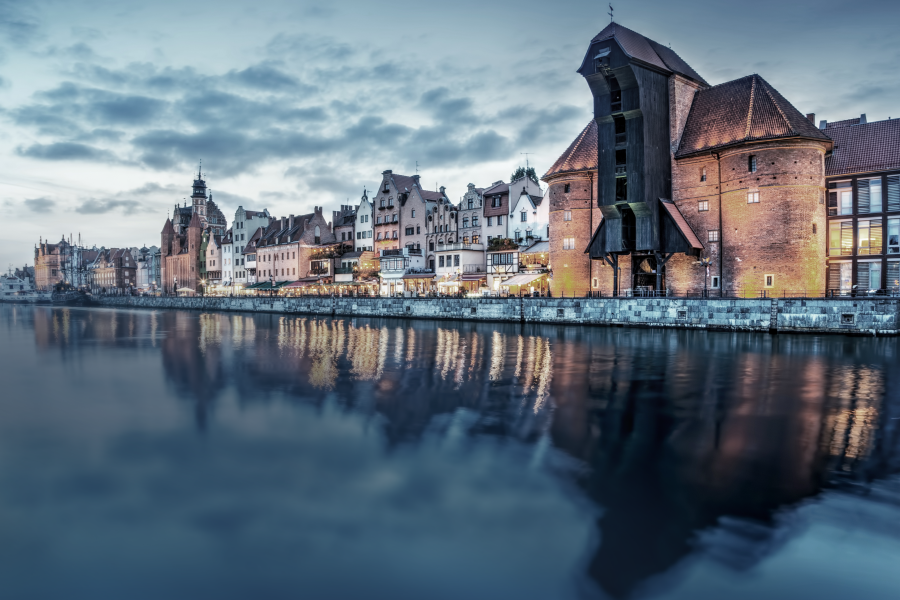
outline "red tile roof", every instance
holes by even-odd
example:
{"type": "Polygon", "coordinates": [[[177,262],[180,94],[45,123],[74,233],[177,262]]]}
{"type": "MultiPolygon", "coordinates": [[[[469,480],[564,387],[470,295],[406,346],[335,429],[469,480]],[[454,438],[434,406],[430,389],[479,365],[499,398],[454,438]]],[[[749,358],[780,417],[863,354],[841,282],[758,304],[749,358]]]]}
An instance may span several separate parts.
{"type": "Polygon", "coordinates": [[[846,175],[900,169],[900,118],[863,124],[857,124],[833,127],[830,123],[825,130],[835,143],[833,154],[825,160],[825,176],[846,175]]]}
{"type": "MultiPolygon", "coordinates": [[[[630,57],[651,65],[668,72],[681,74],[703,84],[708,85],[703,78],[671,49],[651,40],[640,34],[613,22],[605,28],[591,40],[591,47],[593,43],[615,38],[622,48],[630,57]]],[[[579,71],[580,72],[593,57],[586,55],[579,71]]]]}
{"type": "Polygon", "coordinates": [[[592,119],[580,134],[550,168],[541,179],[545,182],[554,176],[567,173],[596,170],[598,162],[597,154],[598,150],[598,135],[596,122],[592,119]]]}
{"type": "Polygon", "coordinates": [[[829,137],[822,132],[759,75],[754,74],[743,78],[698,91],[694,98],[676,157],[679,158],[730,146],[749,142],[783,138],[800,137],[830,141],[829,137]]]}

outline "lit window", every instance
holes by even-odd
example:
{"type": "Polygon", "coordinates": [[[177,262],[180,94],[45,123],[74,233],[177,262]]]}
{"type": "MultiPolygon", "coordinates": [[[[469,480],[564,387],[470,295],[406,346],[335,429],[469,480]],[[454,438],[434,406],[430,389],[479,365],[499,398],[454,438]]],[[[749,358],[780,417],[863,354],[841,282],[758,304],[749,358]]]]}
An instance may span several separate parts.
{"type": "Polygon", "coordinates": [[[858,255],[880,255],[882,252],[882,224],[881,219],[873,219],[871,220],[860,220],[858,224],[858,229],[857,233],[858,237],[858,255]]]}
{"type": "Polygon", "coordinates": [[[572,215],[571,210],[565,210],[564,213],[564,221],[571,221],[572,219],[572,215]]]}
{"type": "Polygon", "coordinates": [[[708,241],[711,242],[717,242],[719,239],[719,231],[717,230],[708,230],[708,241]]]}
{"type": "Polygon", "coordinates": [[[747,198],[747,202],[750,203],[759,203],[759,193],[760,192],[757,191],[753,192],[749,192],[747,198]]]}
{"type": "Polygon", "coordinates": [[[900,254],[900,218],[892,218],[888,220],[888,254],[900,254]]]}
{"type": "Polygon", "coordinates": [[[568,236],[563,238],[563,250],[575,250],[575,240],[574,236],[568,236]]]}
{"type": "Polygon", "coordinates": [[[709,202],[704,200],[705,201],[699,201],[698,204],[698,211],[701,212],[705,212],[709,210],[709,202]]]}

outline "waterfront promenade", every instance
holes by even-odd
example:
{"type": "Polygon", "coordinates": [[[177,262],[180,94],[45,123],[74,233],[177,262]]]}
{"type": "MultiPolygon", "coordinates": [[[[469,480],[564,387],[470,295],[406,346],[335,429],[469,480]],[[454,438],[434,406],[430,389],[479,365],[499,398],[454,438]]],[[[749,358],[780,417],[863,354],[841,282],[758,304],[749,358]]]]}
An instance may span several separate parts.
{"type": "Polygon", "coordinates": [[[395,317],[428,319],[588,325],[624,327],[647,327],[768,332],[793,332],[891,336],[900,335],[900,298],[831,298],[827,299],[761,298],[744,299],[732,298],[496,298],[452,299],[321,297],[101,297],[97,302],[107,306],[298,314],[350,317],[395,317]]]}

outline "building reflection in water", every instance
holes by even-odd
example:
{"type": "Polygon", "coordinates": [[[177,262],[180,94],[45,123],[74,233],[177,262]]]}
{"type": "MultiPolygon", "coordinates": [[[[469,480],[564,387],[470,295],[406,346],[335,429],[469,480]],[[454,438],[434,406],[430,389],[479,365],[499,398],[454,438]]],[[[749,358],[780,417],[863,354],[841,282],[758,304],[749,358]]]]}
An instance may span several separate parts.
{"type": "Polygon", "coordinates": [[[193,403],[198,428],[208,427],[217,398],[232,386],[243,403],[268,402],[276,391],[300,402],[320,403],[330,396],[347,408],[380,415],[387,444],[413,444],[427,435],[442,435],[436,417],[470,411],[466,435],[510,437],[536,444],[535,457],[559,451],[583,465],[568,475],[601,510],[596,545],[586,563],[588,576],[612,597],[629,597],[655,576],[664,574],[700,548],[734,568],[748,568],[767,555],[775,512],[814,496],[826,487],[863,483],[900,471],[898,421],[897,375],[887,367],[898,359],[893,341],[692,332],[355,319],[322,319],[284,315],[236,315],[191,313],[45,310],[32,312],[39,349],[63,351],[88,342],[120,346],[158,345],[166,375],[177,394],[193,403]],[[720,547],[698,543],[711,529],[727,530],[730,542],[720,547]]]}

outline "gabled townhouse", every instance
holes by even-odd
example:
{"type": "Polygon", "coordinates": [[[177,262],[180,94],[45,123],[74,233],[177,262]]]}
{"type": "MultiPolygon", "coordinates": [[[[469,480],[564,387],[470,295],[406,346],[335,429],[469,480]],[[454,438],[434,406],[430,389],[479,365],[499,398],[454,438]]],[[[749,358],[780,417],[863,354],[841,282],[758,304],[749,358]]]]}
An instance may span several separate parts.
{"type": "Polygon", "coordinates": [[[256,277],[259,283],[296,281],[310,277],[317,277],[321,272],[323,258],[314,255],[321,252],[324,246],[334,245],[336,241],[331,222],[326,222],[322,215],[322,208],[317,206],[312,213],[306,215],[283,217],[269,225],[256,242],[256,277]]]}
{"type": "Polygon", "coordinates": [[[336,211],[332,211],[332,217],[333,232],[337,241],[350,247],[355,249],[355,232],[356,208],[349,205],[341,205],[340,210],[336,211]]]}
{"type": "Polygon", "coordinates": [[[457,243],[458,239],[459,210],[457,206],[452,204],[445,196],[432,205],[426,221],[427,231],[426,242],[427,246],[426,263],[428,268],[434,271],[439,261],[436,253],[443,249],[445,245],[457,243]]]}
{"type": "Polygon", "coordinates": [[[539,186],[526,177],[510,185],[510,211],[506,236],[520,244],[530,244],[536,240],[549,240],[549,216],[548,203],[543,202],[543,194],[539,186]]]}
{"type": "Polygon", "coordinates": [[[234,287],[235,283],[234,278],[235,264],[235,260],[233,236],[233,229],[229,227],[226,231],[220,242],[221,246],[222,279],[222,285],[229,287],[234,287]]]}
{"type": "Polygon", "coordinates": [[[373,241],[374,229],[373,225],[374,209],[373,203],[369,199],[365,190],[355,211],[356,212],[354,224],[355,250],[358,252],[373,251],[373,241]]]}
{"type": "Polygon", "coordinates": [[[500,180],[495,182],[482,192],[483,204],[482,234],[486,244],[495,239],[503,239],[507,237],[507,230],[509,214],[509,185],[500,180]]]}
{"type": "Polygon", "coordinates": [[[467,187],[467,192],[462,198],[459,205],[459,225],[458,229],[460,241],[465,244],[477,244],[482,243],[483,235],[482,229],[483,225],[483,214],[484,210],[483,201],[483,196],[484,188],[478,188],[470,182],[467,187]]]}
{"type": "Polygon", "coordinates": [[[235,213],[235,218],[231,229],[233,242],[232,256],[233,266],[233,280],[236,286],[244,286],[249,283],[249,275],[244,254],[245,247],[249,239],[259,227],[267,226],[273,219],[267,209],[260,211],[248,211],[239,206],[235,213]]]}

